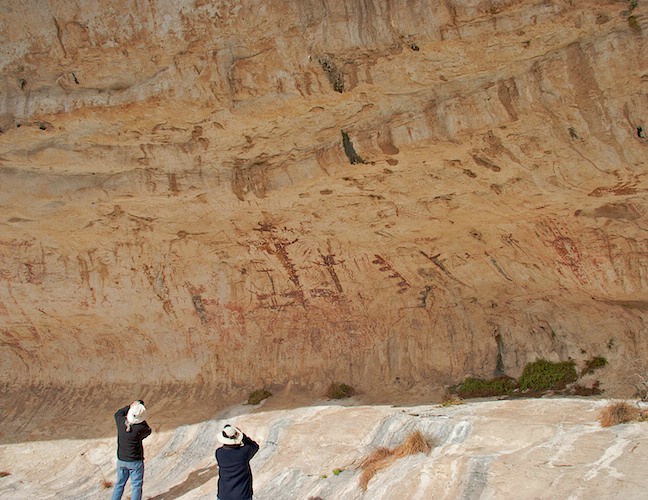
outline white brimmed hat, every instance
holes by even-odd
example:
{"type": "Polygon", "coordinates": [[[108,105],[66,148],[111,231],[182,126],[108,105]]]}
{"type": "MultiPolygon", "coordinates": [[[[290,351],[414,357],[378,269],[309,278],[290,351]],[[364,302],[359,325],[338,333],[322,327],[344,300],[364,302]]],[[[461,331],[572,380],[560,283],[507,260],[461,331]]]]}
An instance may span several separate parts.
{"type": "Polygon", "coordinates": [[[228,445],[241,445],[243,438],[243,432],[236,427],[227,424],[217,436],[218,440],[223,444],[228,445]]]}
{"type": "Polygon", "coordinates": [[[140,402],[134,402],[130,407],[128,411],[126,419],[128,424],[136,424],[141,423],[145,421],[147,416],[147,411],[144,405],[140,402]]]}

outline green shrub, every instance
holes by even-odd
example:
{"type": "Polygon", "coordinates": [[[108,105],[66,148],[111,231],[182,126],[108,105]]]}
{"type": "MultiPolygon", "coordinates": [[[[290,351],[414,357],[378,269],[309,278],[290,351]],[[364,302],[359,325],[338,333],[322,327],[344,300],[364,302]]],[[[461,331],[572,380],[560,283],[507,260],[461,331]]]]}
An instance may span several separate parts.
{"type": "Polygon", "coordinates": [[[510,394],[516,387],[516,381],[509,377],[499,377],[488,380],[468,377],[460,384],[454,388],[454,392],[461,398],[471,398],[497,396],[510,394]]]}
{"type": "Polygon", "coordinates": [[[606,358],[600,356],[596,356],[596,357],[589,359],[586,363],[582,371],[581,377],[591,373],[592,373],[596,370],[602,368],[608,364],[606,358]]]}
{"type": "Polygon", "coordinates": [[[254,405],[258,404],[265,399],[273,395],[267,389],[263,388],[264,389],[259,389],[254,391],[250,393],[248,399],[247,404],[254,405]]]}
{"type": "Polygon", "coordinates": [[[340,399],[349,397],[355,394],[355,390],[350,386],[344,383],[333,382],[329,387],[326,393],[326,397],[330,399],[340,399]]]}
{"type": "Polygon", "coordinates": [[[577,374],[574,360],[556,363],[541,359],[532,363],[527,364],[518,382],[521,390],[543,391],[555,389],[564,389],[566,385],[577,380],[577,374]]]}

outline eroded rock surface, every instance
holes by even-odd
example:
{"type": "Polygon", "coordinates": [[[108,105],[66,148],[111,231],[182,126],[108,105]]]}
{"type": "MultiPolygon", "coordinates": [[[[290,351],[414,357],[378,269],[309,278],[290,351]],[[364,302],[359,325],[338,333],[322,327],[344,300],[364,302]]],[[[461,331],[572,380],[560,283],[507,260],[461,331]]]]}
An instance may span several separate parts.
{"type": "MultiPolygon", "coordinates": [[[[529,400],[480,402],[451,407],[425,405],[412,407],[366,406],[316,406],[287,410],[266,410],[262,407],[251,414],[245,407],[230,408],[228,416],[172,430],[155,425],[157,416],[149,415],[155,432],[145,441],[146,469],[144,487],[145,498],[156,500],[172,498],[203,499],[216,497],[218,469],[213,456],[217,446],[216,435],[225,423],[234,423],[260,443],[260,451],[252,460],[255,498],[273,500],[300,498],[343,499],[435,498],[444,499],[479,499],[596,498],[643,499],[648,483],[643,471],[648,455],[648,442],[643,421],[602,428],[596,419],[607,401],[567,399],[529,400]],[[359,484],[361,462],[379,447],[395,448],[417,429],[435,444],[429,454],[418,453],[397,460],[373,476],[363,493],[359,484]]],[[[0,478],[0,495],[7,498],[110,498],[111,489],[104,486],[104,481],[115,481],[115,437],[102,439],[50,441],[0,445],[0,461],[8,475],[0,478]]]]}
{"type": "Polygon", "coordinates": [[[3,420],[14,422],[22,412],[65,419],[71,402],[86,401],[106,409],[131,396],[130,384],[162,406],[178,399],[224,404],[258,387],[297,384],[311,388],[316,397],[331,380],[344,380],[372,398],[439,396],[445,386],[466,376],[519,375],[527,361],[575,359],[580,368],[595,355],[610,361],[599,377],[610,394],[632,390],[623,378],[647,358],[648,248],[646,211],[648,140],[647,3],[618,1],[276,2],[47,2],[7,0],[1,4],[0,85],[0,365],[6,403],[0,410],[3,420]]]}

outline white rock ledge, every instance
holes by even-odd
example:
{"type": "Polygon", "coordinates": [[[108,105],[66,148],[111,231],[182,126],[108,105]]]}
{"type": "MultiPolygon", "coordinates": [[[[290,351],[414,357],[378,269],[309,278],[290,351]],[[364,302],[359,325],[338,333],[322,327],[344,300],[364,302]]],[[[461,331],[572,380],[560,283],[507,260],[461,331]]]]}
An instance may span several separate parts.
{"type": "MultiPolygon", "coordinates": [[[[648,483],[644,468],[648,460],[647,424],[639,422],[602,429],[597,420],[599,412],[610,400],[574,399],[533,399],[510,401],[473,402],[450,407],[431,405],[408,407],[372,406],[315,406],[289,410],[265,411],[261,407],[249,414],[249,407],[233,408],[222,418],[169,431],[155,432],[146,442],[145,498],[160,500],[216,498],[217,470],[213,454],[216,447],[216,431],[226,422],[234,423],[259,442],[262,448],[253,461],[255,499],[430,499],[492,499],[621,498],[625,500],[646,498],[648,483]],[[359,463],[373,448],[398,445],[413,429],[418,429],[437,443],[429,455],[417,454],[396,461],[391,467],[376,473],[364,495],[359,486],[359,463]]],[[[115,482],[115,438],[89,440],[66,440],[12,444],[0,446],[0,470],[10,474],[0,479],[0,498],[14,499],[31,498],[110,498],[111,490],[103,487],[104,480],[115,482]]],[[[148,420],[155,428],[155,415],[148,420]]]]}

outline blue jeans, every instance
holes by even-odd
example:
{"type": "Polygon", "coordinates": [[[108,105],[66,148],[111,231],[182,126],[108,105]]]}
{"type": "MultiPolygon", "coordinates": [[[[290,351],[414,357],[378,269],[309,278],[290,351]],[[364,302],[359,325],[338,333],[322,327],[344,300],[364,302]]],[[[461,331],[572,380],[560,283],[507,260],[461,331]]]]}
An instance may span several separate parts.
{"type": "Polygon", "coordinates": [[[121,500],[124,489],[130,476],[131,479],[131,490],[132,488],[131,500],[141,500],[142,496],[142,490],[144,471],[144,461],[139,461],[129,462],[118,460],[117,461],[117,481],[113,491],[112,500],[121,500]]]}

